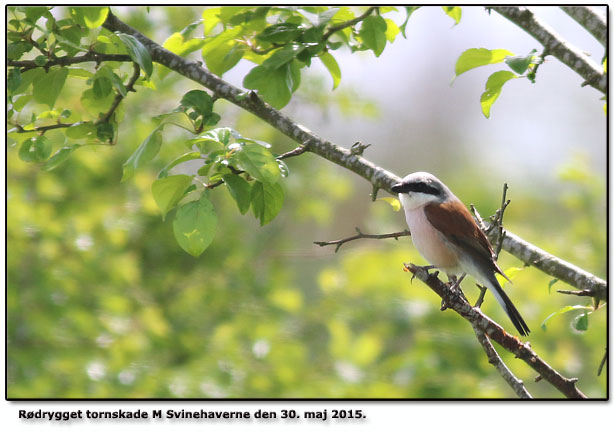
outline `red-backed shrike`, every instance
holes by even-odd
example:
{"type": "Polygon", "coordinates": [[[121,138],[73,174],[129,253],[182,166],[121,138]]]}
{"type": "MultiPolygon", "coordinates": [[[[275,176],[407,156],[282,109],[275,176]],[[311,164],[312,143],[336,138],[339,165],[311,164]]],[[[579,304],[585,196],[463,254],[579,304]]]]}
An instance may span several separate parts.
{"type": "Polygon", "coordinates": [[[406,220],[410,230],[413,243],[418,251],[429,263],[443,271],[450,277],[460,276],[459,282],[468,273],[479,283],[489,288],[505,311],[520,334],[527,335],[530,331],[526,323],[497,280],[495,272],[507,278],[496,262],[492,247],[484,233],[478,226],[465,206],[441,181],[431,174],[423,172],[417,172],[406,176],[403,180],[392,187],[392,191],[397,193],[405,211],[406,220]]]}

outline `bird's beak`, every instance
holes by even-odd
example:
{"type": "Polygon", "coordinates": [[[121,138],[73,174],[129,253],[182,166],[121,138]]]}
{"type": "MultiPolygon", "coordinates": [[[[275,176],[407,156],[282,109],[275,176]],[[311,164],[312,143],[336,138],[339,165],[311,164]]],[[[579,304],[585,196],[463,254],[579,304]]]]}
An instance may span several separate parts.
{"type": "Polygon", "coordinates": [[[391,190],[396,193],[403,193],[404,190],[403,183],[397,183],[392,186],[391,190]]]}

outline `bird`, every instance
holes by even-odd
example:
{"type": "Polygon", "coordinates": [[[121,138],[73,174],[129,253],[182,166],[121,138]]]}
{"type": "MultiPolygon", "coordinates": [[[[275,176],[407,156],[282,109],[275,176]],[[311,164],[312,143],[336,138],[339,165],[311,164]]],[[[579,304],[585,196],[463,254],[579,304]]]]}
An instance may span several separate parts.
{"type": "Polygon", "coordinates": [[[457,280],[453,286],[459,286],[465,275],[470,274],[478,283],[487,287],[493,294],[506,313],[517,330],[523,336],[527,336],[531,331],[509,297],[502,288],[495,275],[497,273],[509,280],[496,262],[493,249],[486,236],[479,227],[464,204],[459,200],[445,184],[432,174],[425,172],[415,172],[404,177],[401,182],[395,183],[391,189],[398,197],[403,207],[413,243],[417,250],[431,265],[445,272],[450,280],[457,280]]]}

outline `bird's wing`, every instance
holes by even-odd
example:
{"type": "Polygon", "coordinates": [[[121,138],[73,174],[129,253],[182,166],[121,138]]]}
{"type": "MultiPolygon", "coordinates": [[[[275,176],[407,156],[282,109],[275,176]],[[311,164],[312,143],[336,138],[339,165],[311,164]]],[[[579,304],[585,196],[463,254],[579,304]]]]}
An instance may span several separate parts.
{"type": "Polygon", "coordinates": [[[426,205],[424,209],[426,217],[430,223],[446,237],[451,242],[466,252],[471,254],[481,262],[486,265],[492,270],[502,274],[505,278],[505,275],[495,262],[493,249],[486,236],[478,226],[467,209],[459,200],[442,203],[433,203],[426,205]]]}

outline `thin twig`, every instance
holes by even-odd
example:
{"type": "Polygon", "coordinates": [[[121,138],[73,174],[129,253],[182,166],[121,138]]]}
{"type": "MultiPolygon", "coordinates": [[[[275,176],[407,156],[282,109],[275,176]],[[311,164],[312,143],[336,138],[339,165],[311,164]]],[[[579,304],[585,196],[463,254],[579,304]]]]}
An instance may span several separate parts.
{"type": "Polygon", "coordinates": [[[30,129],[27,129],[20,125],[15,123],[9,122],[9,123],[17,128],[16,133],[29,133],[33,132],[43,134],[47,131],[62,128],[68,128],[78,123],[64,123],[58,122],[58,123],[45,126],[41,126],[30,129]]]}
{"type": "Polygon", "coordinates": [[[608,349],[606,346],[605,350],[604,355],[600,363],[598,370],[597,376],[600,376],[604,366],[607,360],[608,356],[608,349]]]}
{"type": "MultiPolygon", "coordinates": [[[[111,117],[125,96],[118,92],[117,93],[109,110],[102,116],[100,118],[97,124],[108,122],[111,117]]],[[[130,80],[126,86],[126,92],[134,92],[134,85],[140,76],[140,67],[137,63],[133,63],[133,74],[130,80]]]]}
{"type": "Polygon", "coordinates": [[[336,32],[352,26],[363,20],[378,8],[376,7],[370,7],[366,12],[359,16],[351,20],[346,21],[335,26],[330,27],[323,36],[322,41],[326,41],[336,32]]]}
{"type": "Polygon", "coordinates": [[[388,234],[364,234],[356,227],[357,235],[350,237],[342,239],[331,241],[317,241],[313,243],[322,247],[332,245],[336,245],[335,252],[336,253],[342,245],[346,243],[354,240],[366,238],[367,239],[383,239],[392,238],[397,239],[404,236],[409,236],[411,235],[409,230],[405,230],[401,232],[397,232],[388,234]]]}
{"type": "Polygon", "coordinates": [[[484,300],[485,295],[487,291],[487,287],[478,285],[476,286],[480,289],[480,293],[478,298],[474,306],[480,308],[484,300]]]}
{"type": "Polygon", "coordinates": [[[565,290],[557,290],[558,293],[577,296],[584,296],[595,297],[595,292],[589,289],[586,289],[577,291],[565,290]]]}
{"type": "Polygon", "coordinates": [[[281,160],[292,157],[297,156],[304,153],[308,150],[307,146],[302,145],[292,150],[280,155],[276,157],[277,160],[281,160]]]}
{"type": "Polygon", "coordinates": [[[34,60],[9,60],[6,66],[22,68],[21,72],[36,68],[43,68],[47,69],[55,65],[64,66],[86,62],[93,62],[100,63],[106,61],[128,62],[133,60],[128,55],[118,54],[103,54],[94,52],[90,52],[79,56],[71,57],[67,56],[61,57],[56,57],[49,60],[43,65],[36,64],[34,60]]]}
{"type": "Polygon", "coordinates": [[[518,379],[505,364],[486,335],[474,325],[473,326],[477,339],[481,344],[489,360],[489,363],[494,366],[502,377],[514,391],[520,399],[531,399],[532,396],[526,389],[522,380],[518,379]]]}
{"type": "Polygon", "coordinates": [[[508,184],[504,182],[503,188],[501,206],[496,212],[495,220],[495,224],[497,228],[497,240],[495,246],[495,259],[498,258],[500,252],[502,247],[504,236],[505,238],[505,232],[503,229],[503,218],[505,210],[511,201],[506,199],[506,196],[508,188],[508,184]]]}

